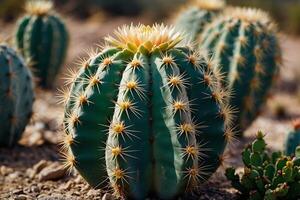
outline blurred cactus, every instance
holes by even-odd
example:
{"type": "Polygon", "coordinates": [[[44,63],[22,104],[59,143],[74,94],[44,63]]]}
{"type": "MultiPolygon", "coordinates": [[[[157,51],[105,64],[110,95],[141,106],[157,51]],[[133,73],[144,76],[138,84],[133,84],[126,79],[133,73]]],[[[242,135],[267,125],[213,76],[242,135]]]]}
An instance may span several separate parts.
{"type": "Polygon", "coordinates": [[[210,25],[206,29],[203,34],[200,44],[200,48],[209,49],[213,54],[213,61],[217,63],[218,68],[226,78],[223,83],[223,87],[228,87],[232,90],[233,95],[229,100],[231,105],[239,110],[237,116],[235,123],[239,131],[239,136],[249,126],[259,113],[262,106],[265,102],[269,91],[279,71],[279,67],[281,64],[281,52],[274,25],[267,14],[259,10],[243,8],[236,8],[226,10],[227,14],[217,19],[210,25]]]}
{"type": "Polygon", "coordinates": [[[232,186],[236,189],[249,200],[294,200],[300,198],[300,189],[299,191],[300,183],[300,147],[296,149],[296,155],[298,156],[293,159],[285,156],[280,152],[274,152],[270,157],[266,150],[266,145],[263,134],[259,132],[256,139],[252,144],[245,148],[242,154],[243,163],[245,165],[242,177],[236,174],[236,170],[233,168],[226,169],[226,176],[231,182],[232,186]]]}
{"type": "Polygon", "coordinates": [[[300,145],[300,119],[293,121],[293,130],[289,132],[286,140],[285,147],[285,151],[287,155],[293,155],[294,153],[294,149],[298,146],[300,145]]]}
{"type": "Polygon", "coordinates": [[[32,112],[32,106],[34,99],[33,85],[32,78],[30,71],[26,66],[24,60],[12,49],[4,44],[0,44],[0,112],[0,116],[1,120],[0,127],[0,146],[12,146],[16,144],[20,138],[26,126],[30,119],[32,112]]]}
{"type": "Polygon", "coordinates": [[[193,1],[193,4],[189,6],[181,12],[179,14],[175,20],[175,25],[178,30],[183,32],[186,33],[186,39],[188,42],[192,42],[197,40],[203,31],[205,26],[210,23],[212,22],[213,18],[215,18],[225,7],[225,2],[222,0],[195,0],[197,1],[193,1]]]}
{"type": "Polygon", "coordinates": [[[119,28],[114,37],[106,37],[106,43],[110,45],[100,52],[92,55],[88,60],[84,62],[79,72],[73,74],[70,79],[71,87],[70,92],[65,92],[65,117],[64,121],[66,134],[64,145],[66,161],[66,166],[75,167],[84,178],[94,187],[106,186],[109,177],[110,185],[116,195],[131,199],[144,199],[150,195],[165,199],[173,199],[178,195],[182,195],[187,191],[191,191],[198,187],[199,183],[211,176],[223,161],[223,152],[227,142],[233,138],[230,126],[232,120],[230,108],[224,100],[227,93],[220,89],[219,75],[208,67],[208,58],[200,53],[194,51],[188,47],[179,45],[183,36],[171,28],[161,25],[147,26],[141,25],[119,28]]]}
{"type": "Polygon", "coordinates": [[[26,59],[30,61],[36,76],[39,80],[40,85],[43,87],[51,87],[53,84],[56,77],[65,58],[68,44],[68,34],[65,26],[58,16],[55,15],[52,11],[52,7],[53,5],[51,1],[43,0],[38,0],[34,1],[28,1],[26,8],[28,14],[19,21],[15,37],[16,37],[16,44],[26,59]]]}
{"type": "Polygon", "coordinates": [[[244,1],[238,0],[227,0],[229,4],[241,6],[253,7],[260,8],[266,10],[271,13],[272,17],[274,17],[278,23],[282,31],[283,30],[287,31],[290,33],[296,34],[300,34],[300,4],[299,0],[284,0],[286,1],[278,0],[242,0],[244,1]]]}

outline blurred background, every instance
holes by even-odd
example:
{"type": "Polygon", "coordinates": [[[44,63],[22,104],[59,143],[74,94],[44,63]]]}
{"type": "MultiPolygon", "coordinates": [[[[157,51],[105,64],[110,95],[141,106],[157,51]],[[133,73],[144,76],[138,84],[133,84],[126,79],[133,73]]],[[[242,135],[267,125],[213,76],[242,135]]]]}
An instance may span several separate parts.
{"type": "MultiPolygon", "coordinates": [[[[178,6],[186,4],[188,0],[120,0],[54,0],[59,11],[66,15],[70,15],[82,20],[86,20],[90,18],[94,18],[97,16],[109,15],[110,17],[117,16],[133,16],[142,15],[146,16],[154,21],[161,21],[166,17],[174,15],[178,6]]],[[[243,6],[249,6],[261,8],[270,12],[283,30],[291,34],[298,35],[300,34],[300,0],[227,0],[228,4],[243,6]]],[[[2,21],[8,22],[12,21],[21,14],[23,9],[25,0],[0,0],[0,17],[2,21]]]]}

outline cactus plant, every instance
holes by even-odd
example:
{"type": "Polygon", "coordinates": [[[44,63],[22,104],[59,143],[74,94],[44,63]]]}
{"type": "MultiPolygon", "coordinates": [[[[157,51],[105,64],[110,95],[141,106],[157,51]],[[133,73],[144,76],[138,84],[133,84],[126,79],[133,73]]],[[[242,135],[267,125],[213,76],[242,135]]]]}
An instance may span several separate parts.
{"type": "Polygon", "coordinates": [[[39,80],[42,87],[51,87],[58,73],[66,55],[66,53],[68,42],[68,34],[65,26],[61,20],[52,10],[53,4],[51,1],[41,0],[35,1],[27,1],[26,8],[28,14],[19,21],[15,35],[16,43],[22,54],[27,60],[30,60],[36,76],[39,80]]]}
{"type": "Polygon", "coordinates": [[[0,44],[0,111],[1,120],[0,127],[0,146],[6,146],[10,147],[17,143],[21,136],[23,131],[31,116],[32,110],[32,105],[34,100],[34,96],[32,78],[30,71],[26,66],[24,60],[11,48],[4,44],[0,44]]]}
{"type": "Polygon", "coordinates": [[[276,29],[268,14],[260,10],[247,8],[232,8],[227,10],[225,15],[214,21],[204,32],[202,37],[203,41],[199,46],[206,48],[214,52],[214,60],[221,71],[226,78],[222,85],[232,90],[233,94],[229,99],[230,104],[239,111],[236,118],[235,123],[240,131],[239,136],[252,123],[259,113],[267,97],[272,84],[277,76],[281,62],[281,52],[276,34],[276,29]]]}
{"type": "Polygon", "coordinates": [[[197,40],[202,33],[206,25],[212,22],[215,17],[219,15],[221,11],[225,8],[225,2],[222,0],[197,0],[192,2],[194,3],[186,9],[179,13],[175,20],[175,25],[178,30],[186,33],[186,40],[192,42],[197,40]]]}
{"type": "Polygon", "coordinates": [[[146,26],[142,25],[136,26],[131,25],[119,28],[115,35],[106,38],[106,43],[110,45],[85,61],[80,70],[72,76],[70,92],[65,92],[65,138],[63,147],[68,151],[64,154],[67,167],[75,167],[90,185],[94,187],[106,187],[108,179],[116,195],[132,199],[143,199],[149,196],[154,196],[166,199],[171,199],[187,190],[192,190],[202,181],[206,179],[216,170],[223,160],[223,152],[227,142],[233,137],[230,125],[232,120],[230,108],[224,98],[227,93],[218,87],[219,83],[219,76],[209,68],[207,57],[194,51],[189,47],[178,45],[183,36],[172,28],[161,25],[146,26]]]}
{"type": "Polygon", "coordinates": [[[285,147],[285,151],[287,155],[292,155],[294,153],[294,149],[298,146],[300,145],[300,119],[298,119],[293,122],[293,130],[289,132],[286,140],[285,147]]]}
{"type": "Polygon", "coordinates": [[[236,170],[233,168],[226,169],[226,176],[231,182],[233,187],[237,189],[241,194],[245,196],[250,200],[292,200],[300,198],[300,193],[299,189],[300,185],[300,147],[296,149],[296,153],[297,157],[293,158],[285,156],[280,152],[273,152],[271,156],[269,156],[267,151],[263,133],[259,132],[255,141],[250,145],[246,147],[242,153],[242,157],[244,165],[244,172],[241,178],[236,174],[236,170]]]}

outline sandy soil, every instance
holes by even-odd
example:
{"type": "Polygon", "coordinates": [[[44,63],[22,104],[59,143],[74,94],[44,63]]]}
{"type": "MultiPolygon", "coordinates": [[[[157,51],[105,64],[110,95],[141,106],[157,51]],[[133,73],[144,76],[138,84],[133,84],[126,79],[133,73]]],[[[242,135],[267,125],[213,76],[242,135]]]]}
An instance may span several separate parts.
{"type": "MultiPolygon", "coordinates": [[[[45,91],[37,90],[37,100],[34,107],[35,114],[30,124],[27,128],[19,145],[12,149],[8,149],[0,148],[0,199],[19,199],[17,200],[33,199],[113,199],[110,195],[100,190],[94,190],[85,183],[76,172],[68,174],[61,168],[61,164],[58,145],[62,135],[61,119],[63,112],[63,107],[57,104],[56,90],[50,91],[45,91]]],[[[300,60],[299,54],[300,46],[300,40],[289,36],[281,35],[281,41],[284,52],[284,66],[281,72],[280,80],[274,90],[274,94],[269,100],[262,115],[253,124],[246,132],[246,137],[237,142],[234,146],[228,149],[228,156],[227,165],[238,167],[242,166],[240,155],[241,149],[254,138],[255,133],[260,130],[267,134],[266,139],[271,150],[279,150],[283,148],[283,142],[289,129],[291,120],[300,116],[300,98],[296,88],[299,87],[300,70],[299,66],[300,60]],[[277,113],[279,107],[283,107],[285,115],[279,118],[277,113]]],[[[77,22],[67,19],[70,31],[72,34],[69,53],[66,66],[72,67],[78,56],[84,56],[84,52],[95,45],[93,44],[100,42],[101,38],[118,26],[129,21],[138,22],[134,19],[116,18],[108,21],[104,19],[101,22],[91,21],[87,23],[77,22]]],[[[222,168],[208,182],[202,186],[195,199],[235,199],[238,197],[236,192],[224,178],[222,168]]],[[[6,26],[1,34],[7,34],[14,28],[6,26]]],[[[62,75],[58,78],[57,85],[59,88],[62,84],[62,75]]],[[[63,74],[68,70],[65,66],[61,74],[63,74]]],[[[148,19],[142,19],[142,22],[148,22],[148,19]]]]}

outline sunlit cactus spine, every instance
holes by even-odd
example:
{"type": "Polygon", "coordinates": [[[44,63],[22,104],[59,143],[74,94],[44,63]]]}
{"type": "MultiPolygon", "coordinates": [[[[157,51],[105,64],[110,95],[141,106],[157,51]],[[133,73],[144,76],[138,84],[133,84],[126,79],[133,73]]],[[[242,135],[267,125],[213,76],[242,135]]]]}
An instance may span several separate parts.
{"type": "Polygon", "coordinates": [[[68,34],[65,26],[61,19],[56,15],[52,9],[53,5],[52,1],[44,0],[35,0],[37,1],[29,0],[26,6],[27,14],[19,20],[15,36],[16,43],[21,52],[28,61],[29,59],[36,76],[39,80],[40,86],[48,88],[52,86],[63,62],[65,58],[68,44],[68,34]]]}
{"type": "Polygon", "coordinates": [[[228,168],[225,175],[231,182],[232,186],[236,189],[243,195],[243,199],[254,200],[294,200],[300,198],[300,147],[294,149],[296,157],[293,158],[285,156],[280,152],[273,152],[270,157],[266,148],[267,145],[264,139],[264,135],[260,132],[258,132],[256,140],[252,144],[245,148],[242,154],[243,163],[245,164],[244,171],[241,177],[235,172],[237,171],[233,168],[228,168]]]}
{"type": "Polygon", "coordinates": [[[225,101],[227,92],[220,89],[219,75],[210,68],[210,61],[205,55],[195,52],[190,47],[178,45],[183,38],[180,33],[175,32],[173,28],[162,25],[140,26],[125,26],[117,30],[114,36],[105,39],[108,46],[99,52],[92,55],[70,79],[71,87],[69,92],[64,92],[65,102],[65,117],[64,122],[66,135],[63,143],[67,167],[75,167],[90,185],[97,188],[107,186],[107,180],[116,195],[131,199],[144,199],[148,197],[156,197],[164,199],[173,199],[177,196],[181,196],[187,191],[193,191],[202,182],[211,176],[222,163],[224,159],[223,152],[228,141],[232,141],[234,136],[230,125],[232,121],[232,111],[225,101]]]}
{"type": "Polygon", "coordinates": [[[230,104],[238,110],[237,116],[235,123],[240,131],[239,136],[252,123],[259,113],[267,97],[272,84],[277,76],[281,63],[281,52],[277,35],[277,30],[274,24],[267,14],[260,10],[247,8],[233,8],[227,10],[225,15],[214,21],[203,33],[202,42],[199,46],[202,48],[209,49],[213,54],[213,58],[216,64],[221,71],[225,78],[223,86],[232,90],[233,94],[229,100],[230,104]]]}
{"type": "Polygon", "coordinates": [[[298,119],[293,122],[293,130],[289,132],[286,140],[285,147],[285,151],[287,155],[291,155],[294,154],[294,151],[296,147],[300,145],[300,119],[298,119]]]}
{"type": "Polygon", "coordinates": [[[194,0],[187,8],[183,9],[175,19],[175,25],[178,30],[183,32],[186,33],[185,41],[186,40],[190,42],[193,42],[199,39],[205,27],[206,26],[213,21],[214,18],[218,16],[222,12],[226,5],[225,1],[221,0],[194,0]]]}
{"type": "Polygon", "coordinates": [[[34,94],[33,87],[32,76],[23,59],[11,48],[4,44],[0,44],[0,112],[0,146],[10,147],[16,144],[20,138],[26,126],[30,119],[32,111],[32,106],[34,99],[34,94]]]}

